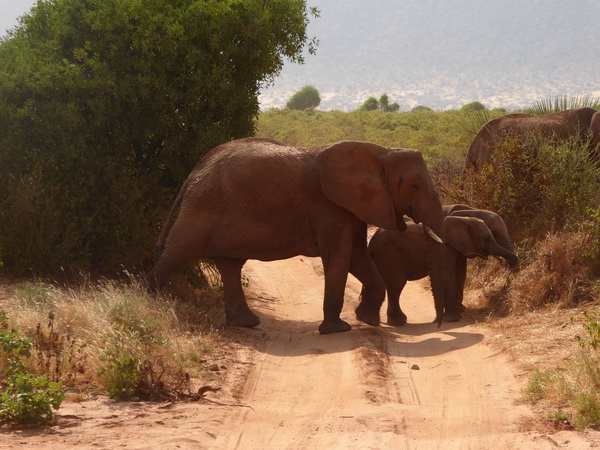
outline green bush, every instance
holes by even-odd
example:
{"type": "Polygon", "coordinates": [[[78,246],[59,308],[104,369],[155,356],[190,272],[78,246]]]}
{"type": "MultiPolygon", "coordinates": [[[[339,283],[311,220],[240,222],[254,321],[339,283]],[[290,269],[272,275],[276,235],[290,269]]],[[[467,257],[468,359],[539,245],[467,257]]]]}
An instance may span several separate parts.
{"type": "Polygon", "coordinates": [[[591,310],[582,312],[585,319],[583,327],[587,334],[586,339],[579,334],[575,336],[582,348],[591,348],[594,350],[600,351],[600,313],[596,308],[591,310]]]}
{"type": "Polygon", "coordinates": [[[200,156],[220,143],[254,134],[254,119],[259,110],[258,89],[279,73],[286,58],[298,62],[306,44],[312,52],[315,44],[306,37],[309,10],[304,1],[286,0],[235,0],[219,1],[187,0],[179,2],[119,0],[67,0],[37,3],[23,19],[21,25],[0,42],[0,228],[0,262],[2,270],[18,274],[54,274],[61,271],[76,272],[82,269],[111,272],[150,259],[152,244],[179,187],[200,156]]]}
{"type": "Polygon", "coordinates": [[[37,376],[29,372],[26,358],[30,358],[32,344],[29,339],[20,337],[17,330],[8,330],[6,316],[0,314],[0,354],[3,358],[3,369],[0,381],[0,425],[11,424],[25,424],[48,423],[53,419],[52,408],[58,409],[65,398],[61,383],[51,382],[44,376],[37,376]]]}
{"type": "Polygon", "coordinates": [[[575,229],[583,224],[590,222],[590,211],[598,210],[597,181],[600,177],[600,167],[591,156],[587,147],[574,139],[569,141],[556,141],[544,138],[538,134],[510,137],[495,144],[491,163],[476,171],[467,172],[464,197],[472,206],[495,211],[503,217],[516,240],[540,238],[549,232],[556,232],[565,229],[575,229]]]}
{"type": "Polygon", "coordinates": [[[413,148],[421,151],[429,162],[439,157],[446,156],[456,159],[464,159],[469,137],[464,130],[465,114],[457,111],[436,112],[429,110],[421,110],[413,112],[402,112],[391,114],[380,111],[355,111],[351,112],[331,111],[315,111],[313,115],[300,111],[272,109],[259,114],[256,131],[259,136],[271,138],[290,145],[305,146],[316,146],[329,144],[342,140],[357,140],[373,142],[394,148],[413,148]]]}
{"type": "Polygon", "coordinates": [[[313,86],[306,86],[301,89],[292,95],[292,96],[286,105],[286,108],[293,110],[298,110],[303,111],[309,109],[313,109],[318,107],[321,101],[320,95],[318,90],[313,86]]]}
{"type": "Polygon", "coordinates": [[[143,367],[140,355],[140,349],[131,348],[125,348],[122,341],[118,339],[112,345],[105,349],[100,358],[102,365],[98,373],[98,377],[103,383],[108,393],[109,397],[116,401],[135,399],[143,367]]]}
{"type": "Polygon", "coordinates": [[[357,111],[372,111],[379,110],[383,112],[398,112],[400,108],[399,104],[395,102],[390,104],[389,101],[389,96],[386,94],[382,94],[379,100],[373,97],[369,97],[361,106],[357,111]]]}
{"type": "Polygon", "coordinates": [[[460,110],[461,111],[463,112],[468,111],[481,111],[486,109],[486,108],[481,102],[477,101],[474,101],[469,103],[462,106],[460,110]]]}

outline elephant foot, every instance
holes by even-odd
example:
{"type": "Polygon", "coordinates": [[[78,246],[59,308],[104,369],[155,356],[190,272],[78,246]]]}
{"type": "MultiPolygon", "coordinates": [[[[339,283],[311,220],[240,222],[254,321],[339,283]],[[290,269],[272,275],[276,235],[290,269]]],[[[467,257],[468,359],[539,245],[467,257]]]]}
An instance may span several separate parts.
{"type": "Polygon", "coordinates": [[[359,304],[355,311],[356,318],[361,321],[373,326],[380,326],[380,321],[379,310],[374,311],[362,306],[362,304],[359,304]]]}
{"type": "Polygon", "coordinates": [[[402,326],[406,324],[407,322],[407,317],[405,314],[401,313],[402,314],[388,314],[387,317],[387,324],[394,326],[402,326]]]}
{"type": "Polygon", "coordinates": [[[226,325],[231,326],[252,328],[260,324],[261,321],[259,317],[250,311],[243,315],[239,315],[235,316],[227,314],[226,317],[226,325]]]}
{"type": "Polygon", "coordinates": [[[454,322],[458,321],[462,318],[462,314],[460,312],[454,311],[446,311],[443,316],[443,321],[446,322],[454,322]]]}
{"type": "Polygon", "coordinates": [[[332,333],[350,331],[351,327],[348,323],[338,318],[339,319],[333,320],[325,320],[320,324],[319,329],[319,334],[328,334],[332,333]]]}

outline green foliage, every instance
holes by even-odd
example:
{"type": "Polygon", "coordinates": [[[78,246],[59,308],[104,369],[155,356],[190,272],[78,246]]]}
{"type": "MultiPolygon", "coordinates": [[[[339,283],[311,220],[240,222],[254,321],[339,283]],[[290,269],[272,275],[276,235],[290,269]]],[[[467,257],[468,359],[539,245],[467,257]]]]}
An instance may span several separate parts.
{"type": "Polygon", "coordinates": [[[30,340],[20,337],[17,330],[8,330],[6,316],[0,313],[0,341],[1,349],[0,354],[4,359],[2,377],[0,381],[0,425],[11,424],[24,424],[49,423],[53,417],[52,408],[58,409],[65,398],[61,383],[51,382],[44,376],[37,376],[29,372],[26,358],[30,357],[32,344],[30,340]]]}
{"type": "Polygon", "coordinates": [[[473,102],[463,105],[460,109],[460,111],[482,111],[486,109],[486,108],[481,102],[477,101],[473,101],[473,102]]]}
{"type": "Polygon", "coordinates": [[[414,112],[402,112],[391,114],[380,111],[356,111],[347,113],[339,111],[316,111],[312,114],[297,111],[272,109],[259,114],[257,125],[258,135],[271,138],[290,145],[307,146],[325,145],[342,140],[355,140],[368,141],[395,148],[413,148],[421,150],[427,159],[446,156],[458,160],[464,160],[464,155],[468,146],[468,138],[463,129],[464,114],[457,111],[436,112],[429,110],[422,110],[414,112]]]}
{"type": "MultiPolygon", "coordinates": [[[[214,323],[224,321],[222,293],[215,289],[194,290],[178,276],[174,278],[168,289],[177,294],[178,300],[166,293],[158,294],[149,292],[146,285],[133,278],[127,282],[83,280],[76,288],[66,288],[33,281],[19,283],[6,290],[6,302],[2,304],[10,313],[12,327],[18,326],[27,338],[29,371],[37,375],[42,374],[52,381],[59,381],[74,391],[90,385],[104,386],[114,399],[132,398],[161,400],[194,399],[198,394],[191,391],[190,378],[203,379],[215,376],[207,370],[208,360],[219,353],[214,323]],[[191,362],[191,355],[197,355],[203,362],[191,362]]],[[[10,342],[15,343],[17,337],[11,337],[10,342]]],[[[0,358],[0,372],[4,362],[0,358]]]]}
{"type": "Polygon", "coordinates": [[[591,156],[588,148],[575,139],[567,141],[554,141],[534,133],[526,136],[514,136],[498,142],[493,151],[492,162],[481,169],[468,174],[464,201],[474,206],[495,211],[502,216],[516,240],[540,238],[549,232],[561,231],[566,227],[575,227],[582,223],[589,221],[589,211],[598,209],[597,182],[600,176],[600,168],[591,156]]]}
{"type": "Polygon", "coordinates": [[[474,109],[467,109],[465,114],[463,116],[462,127],[465,133],[472,137],[475,137],[477,133],[485,124],[491,120],[504,114],[504,112],[500,110],[474,109]]]}
{"type": "Polygon", "coordinates": [[[129,400],[136,397],[137,388],[141,377],[142,365],[139,348],[126,348],[119,336],[113,344],[106,348],[100,357],[102,365],[98,373],[98,375],[107,390],[109,397],[116,401],[129,400]]]}
{"type": "Polygon", "coordinates": [[[551,405],[550,409],[557,408],[556,412],[550,414],[550,418],[571,424],[575,429],[582,430],[589,428],[600,429],[600,362],[596,355],[592,355],[584,351],[575,357],[565,370],[536,370],[530,375],[525,392],[528,401],[532,403],[547,402],[551,405]]]}
{"type": "Polygon", "coordinates": [[[306,29],[309,14],[317,12],[299,0],[232,0],[220,1],[186,0],[178,2],[121,0],[38,1],[19,26],[0,42],[0,228],[0,259],[3,271],[43,274],[84,269],[112,271],[123,266],[130,267],[150,256],[153,241],[180,184],[203,153],[223,142],[253,134],[260,87],[273,81],[286,59],[302,61],[301,53],[306,44],[313,53],[315,42],[307,40],[306,29]]]}
{"type": "Polygon", "coordinates": [[[0,425],[15,423],[22,424],[49,423],[53,417],[52,408],[58,409],[64,400],[64,393],[60,383],[50,382],[44,377],[39,377],[25,371],[10,373],[7,379],[5,388],[0,395],[0,425]]]}
{"type": "Polygon", "coordinates": [[[387,94],[383,94],[378,101],[375,97],[369,97],[357,111],[372,111],[379,110],[385,112],[398,112],[400,108],[400,104],[396,103],[389,104],[389,98],[387,94]]]}
{"type": "Polygon", "coordinates": [[[301,111],[313,108],[313,109],[318,107],[321,101],[320,95],[318,90],[313,86],[305,86],[295,93],[293,95],[287,103],[286,108],[293,110],[299,110],[301,111]]]}
{"type": "Polygon", "coordinates": [[[600,313],[596,308],[589,311],[585,311],[582,313],[585,319],[583,326],[588,336],[586,338],[582,338],[579,334],[575,336],[576,340],[578,341],[582,348],[591,348],[594,350],[600,350],[600,313]]]}
{"type": "Polygon", "coordinates": [[[558,96],[554,98],[547,98],[534,103],[532,108],[534,113],[539,114],[546,114],[574,108],[585,107],[590,107],[596,109],[600,109],[600,99],[585,95],[576,97],[558,96]]]}
{"type": "Polygon", "coordinates": [[[363,104],[359,109],[361,111],[374,111],[379,109],[379,104],[378,100],[374,97],[369,97],[363,104]]]}
{"type": "Polygon", "coordinates": [[[541,400],[545,397],[546,393],[546,387],[551,381],[553,377],[553,373],[549,371],[543,370],[535,370],[529,377],[527,385],[525,389],[525,393],[530,401],[535,402],[541,400]]]}
{"type": "Polygon", "coordinates": [[[398,112],[400,107],[398,103],[394,103],[390,104],[389,102],[389,98],[387,94],[384,94],[380,97],[379,102],[379,107],[382,111],[387,112],[398,112]]]}

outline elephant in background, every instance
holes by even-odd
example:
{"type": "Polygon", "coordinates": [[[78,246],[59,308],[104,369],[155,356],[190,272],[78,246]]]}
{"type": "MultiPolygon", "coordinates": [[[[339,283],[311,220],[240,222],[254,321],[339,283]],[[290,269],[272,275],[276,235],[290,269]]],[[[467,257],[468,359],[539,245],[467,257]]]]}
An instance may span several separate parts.
{"type": "MultiPolygon", "coordinates": [[[[348,273],[352,273],[367,289],[356,310],[356,318],[371,325],[379,325],[379,311],[385,297],[385,285],[367,250],[367,224],[398,230],[405,230],[404,214],[431,228],[435,234],[443,236],[444,216],[438,195],[421,153],[415,150],[391,149],[370,143],[346,141],[323,147],[294,148],[269,139],[247,138],[226,143],[212,150],[202,158],[185,181],[172,207],[157,243],[162,252],[158,260],[145,277],[152,285],[159,286],[179,267],[200,258],[213,259],[222,277],[227,325],[253,327],[261,321],[248,307],[241,284],[241,270],[247,259],[270,261],[301,255],[322,257],[325,281],[323,310],[324,318],[318,329],[323,334],[350,330],[350,325],[340,318],[348,273]]],[[[440,322],[443,312],[443,280],[439,276],[437,309],[440,322]]]]}
{"type": "Polygon", "coordinates": [[[580,107],[543,115],[529,114],[507,114],[491,120],[482,126],[473,140],[468,150],[465,162],[465,168],[480,169],[484,165],[491,162],[493,152],[496,143],[508,137],[537,131],[548,138],[553,136],[560,139],[568,139],[572,137],[580,137],[584,140],[591,130],[592,142],[600,143],[600,116],[596,117],[596,126],[591,128],[592,118],[596,113],[595,109],[587,107],[580,107]]]}
{"type": "Polygon", "coordinates": [[[595,150],[600,144],[600,112],[596,112],[592,117],[590,125],[591,134],[591,138],[590,147],[595,150]]]}
{"type": "MultiPolygon", "coordinates": [[[[450,205],[442,207],[446,215],[445,224],[445,260],[441,263],[445,265],[445,309],[444,320],[449,322],[459,320],[464,309],[462,304],[467,265],[466,258],[479,257],[486,259],[491,255],[504,258],[511,267],[516,267],[518,260],[504,222],[499,215],[487,210],[474,209],[464,205],[450,205]]],[[[407,318],[400,306],[400,295],[407,281],[417,280],[429,276],[428,257],[428,247],[422,226],[407,219],[407,229],[404,233],[393,230],[379,229],[370,240],[368,248],[371,256],[383,278],[386,286],[388,302],[387,313],[387,322],[391,325],[405,325],[407,318]]]]}

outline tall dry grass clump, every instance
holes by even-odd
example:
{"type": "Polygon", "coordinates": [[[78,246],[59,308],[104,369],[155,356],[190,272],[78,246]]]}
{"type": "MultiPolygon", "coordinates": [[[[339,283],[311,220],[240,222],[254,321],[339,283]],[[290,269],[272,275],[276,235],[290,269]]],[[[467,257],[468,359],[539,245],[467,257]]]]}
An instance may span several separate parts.
{"type": "Polygon", "coordinates": [[[591,267],[587,265],[584,256],[590,242],[589,236],[583,232],[563,232],[548,235],[534,246],[529,263],[515,275],[507,293],[507,305],[510,312],[515,313],[521,313],[538,309],[548,305],[561,308],[571,307],[583,303],[593,302],[598,292],[590,278],[591,267]]]}
{"type": "Polygon", "coordinates": [[[214,324],[221,321],[220,294],[213,290],[191,292],[192,288],[184,284],[183,298],[177,299],[171,295],[150,292],[144,283],[132,278],[127,282],[111,281],[85,282],[76,287],[60,287],[38,281],[26,281],[9,286],[1,304],[11,326],[32,341],[31,370],[35,373],[43,374],[75,391],[84,392],[107,392],[116,400],[132,398],[171,399],[193,395],[193,379],[200,379],[208,374],[209,361],[219,356],[218,344],[219,338],[214,324]],[[201,300],[191,300],[192,294],[202,296],[201,300]]]}

